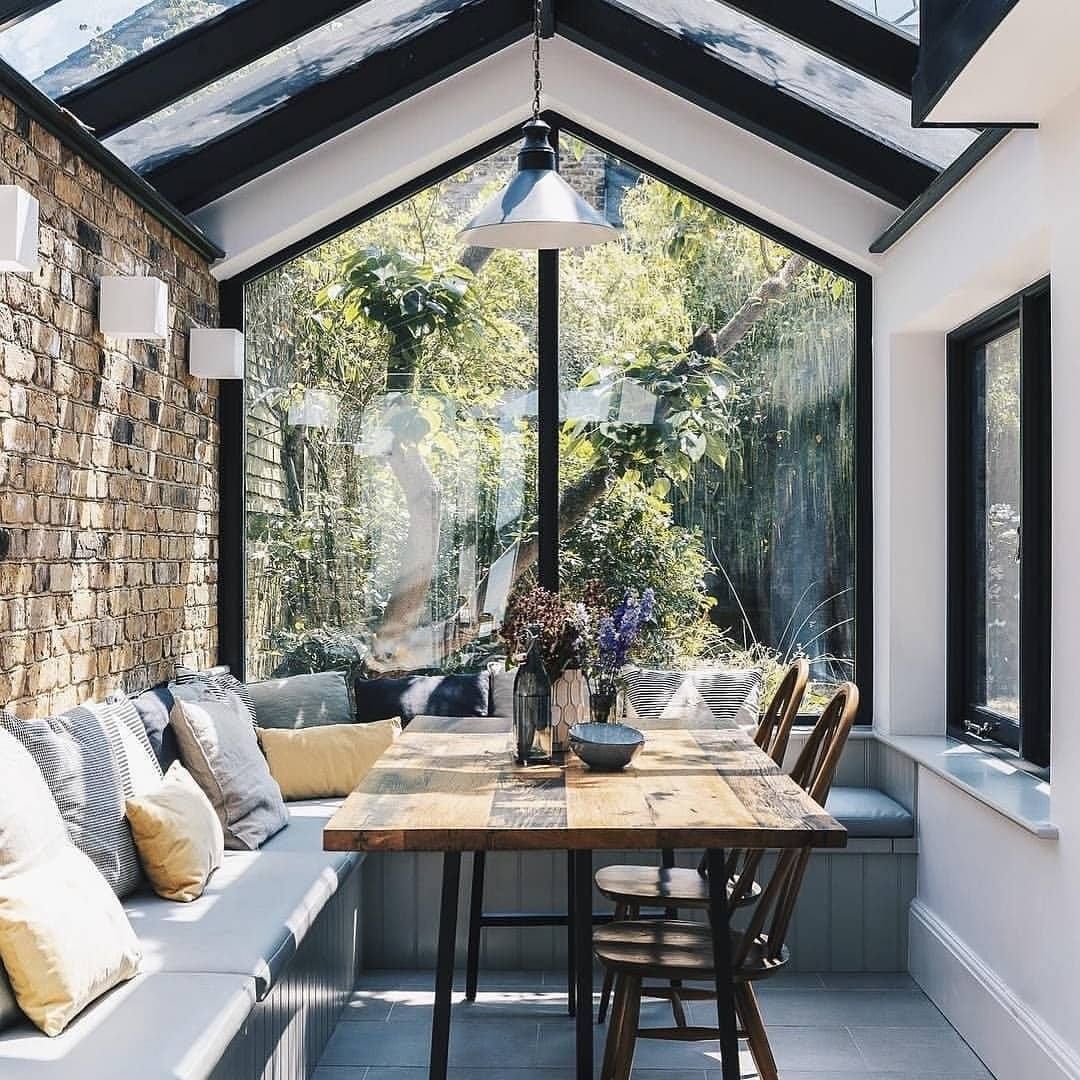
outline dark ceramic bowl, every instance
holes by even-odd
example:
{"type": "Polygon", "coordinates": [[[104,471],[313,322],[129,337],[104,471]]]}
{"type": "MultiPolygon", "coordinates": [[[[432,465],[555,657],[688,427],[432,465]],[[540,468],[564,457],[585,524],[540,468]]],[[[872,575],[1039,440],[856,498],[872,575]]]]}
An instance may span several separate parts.
{"type": "Polygon", "coordinates": [[[625,768],[641,750],[645,741],[644,735],[636,729],[619,723],[585,723],[572,726],[569,735],[571,749],[592,769],[602,771],[615,771],[625,768]]]}

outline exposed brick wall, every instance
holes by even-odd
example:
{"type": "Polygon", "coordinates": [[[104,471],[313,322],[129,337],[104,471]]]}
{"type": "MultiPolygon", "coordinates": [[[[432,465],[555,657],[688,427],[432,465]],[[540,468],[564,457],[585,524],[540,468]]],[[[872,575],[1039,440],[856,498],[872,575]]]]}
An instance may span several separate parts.
{"type": "Polygon", "coordinates": [[[212,664],[218,651],[216,602],[218,409],[216,384],[187,376],[187,329],[192,325],[217,325],[218,291],[205,260],[104,177],[5,99],[0,98],[0,183],[19,183],[41,202],[40,270],[33,274],[0,273],[0,705],[26,715],[44,715],[97,697],[114,688],[138,689],[171,677],[176,659],[212,664]],[[163,343],[105,341],[97,330],[97,280],[105,274],[152,274],[169,283],[170,339],[163,343]]]}

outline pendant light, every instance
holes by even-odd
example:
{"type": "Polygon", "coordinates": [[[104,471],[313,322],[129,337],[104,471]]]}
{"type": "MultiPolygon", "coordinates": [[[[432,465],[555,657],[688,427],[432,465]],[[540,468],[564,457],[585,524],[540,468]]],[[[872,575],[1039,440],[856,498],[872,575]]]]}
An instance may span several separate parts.
{"type": "Polygon", "coordinates": [[[550,140],[550,126],[540,119],[542,82],[540,63],[542,0],[535,0],[533,36],[534,94],[532,119],[523,126],[523,143],[518,155],[518,171],[508,184],[480,210],[459,235],[460,241],[474,247],[543,250],[579,248],[609,241],[617,237],[617,231],[561,178],[557,170],[557,156],[550,140]]]}

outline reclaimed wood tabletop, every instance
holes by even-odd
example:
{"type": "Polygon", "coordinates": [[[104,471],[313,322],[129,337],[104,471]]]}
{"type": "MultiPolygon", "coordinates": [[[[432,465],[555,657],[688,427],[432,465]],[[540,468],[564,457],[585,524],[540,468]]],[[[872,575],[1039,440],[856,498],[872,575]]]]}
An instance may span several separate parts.
{"type": "Polygon", "coordinates": [[[430,717],[413,722],[326,825],[323,844],[327,850],[363,851],[601,850],[605,849],[842,847],[846,831],[773,763],[738,726],[682,727],[679,720],[649,727],[644,748],[628,769],[616,773],[591,771],[570,752],[562,764],[521,767],[512,760],[505,721],[430,717]]]}

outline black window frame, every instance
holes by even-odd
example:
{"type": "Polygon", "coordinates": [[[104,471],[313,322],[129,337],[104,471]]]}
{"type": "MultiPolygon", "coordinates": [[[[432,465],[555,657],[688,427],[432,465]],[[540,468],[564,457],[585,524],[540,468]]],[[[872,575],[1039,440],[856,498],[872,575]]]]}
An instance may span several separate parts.
{"type": "Polygon", "coordinates": [[[1051,451],[1050,428],[1051,341],[1050,337],[1050,279],[1043,279],[955,330],[947,337],[948,429],[948,570],[947,723],[950,736],[1003,754],[1037,769],[1050,768],[1051,451]],[[1020,721],[978,704],[974,660],[982,654],[982,578],[971,571],[983,559],[975,500],[978,439],[973,421],[981,408],[976,355],[983,346],[1018,328],[1020,332],[1021,523],[1020,554],[1020,721]]]}
{"type": "MultiPolygon", "coordinates": [[[[873,388],[873,277],[862,270],[560,114],[544,112],[556,147],[560,131],[579,139],[850,280],[854,285],[855,419],[855,548],[856,678],[860,691],[859,727],[873,725],[873,388]]],[[[245,479],[246,419],[242,381],[221,382],[220,520],[218,594],[219,661],[243,679],[246,662],[246,506],[245,479]]],[[[558,589],[558,532],[559,252],[540,252],[538,264],[538,417],[541,453],[538,465],[539,581],[548,587],[558,589]]],[[[244,331],[244,285],[519,140],[520,128],[516,127],[486,141],[221,282],[221,326],[244,331]]]]}

